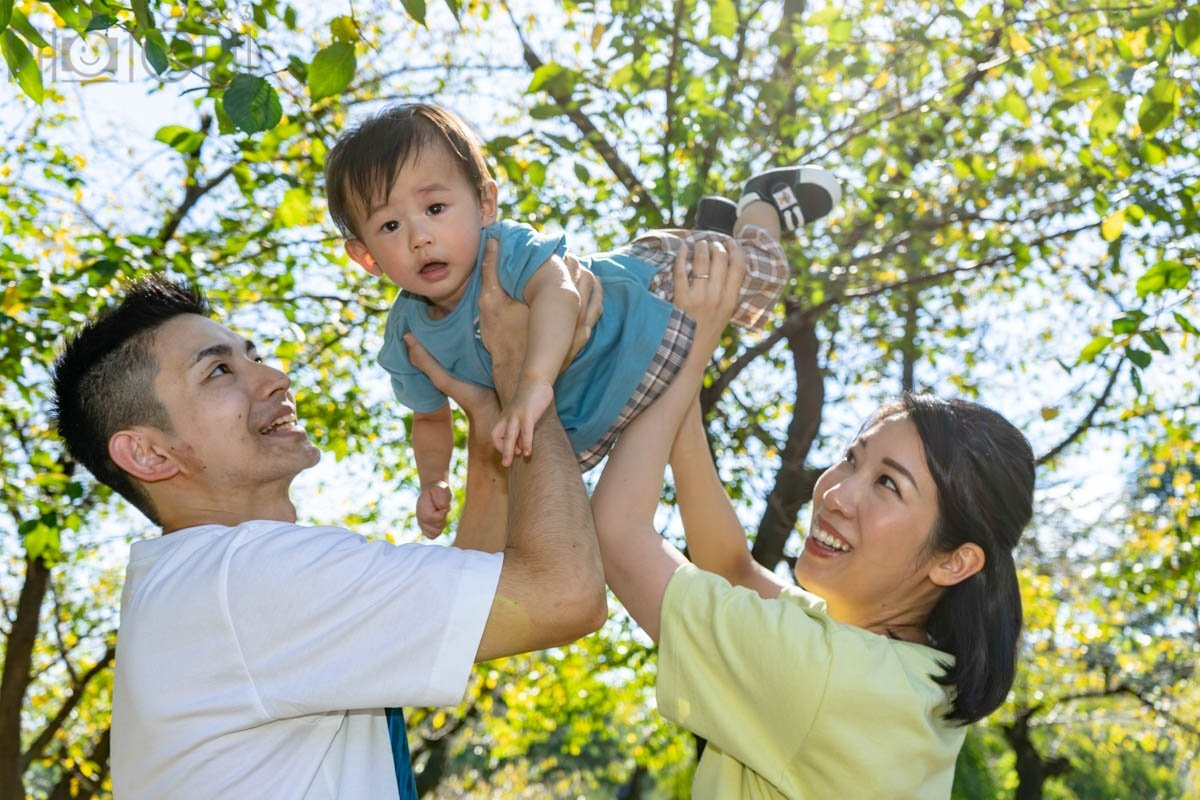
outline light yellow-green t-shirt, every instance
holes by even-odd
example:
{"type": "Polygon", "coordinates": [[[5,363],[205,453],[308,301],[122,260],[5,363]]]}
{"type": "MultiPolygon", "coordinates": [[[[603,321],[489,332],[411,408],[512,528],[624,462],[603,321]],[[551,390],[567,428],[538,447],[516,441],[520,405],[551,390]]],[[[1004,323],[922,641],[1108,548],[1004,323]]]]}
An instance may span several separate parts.
{"type": "Polygon", "coordinates": [[[661,714],[708,741],[693,783],[693,798],[801,798],[819,800],[855,800],[859,798],[949,798],[956,758],[965,736],[965,727],[942,721],[950,695],[932,679],[952,657],[931,648],[896,640],[831,620],[820,598],[796,588],[786,588],[777,600],[765,600],[752,590],[732,586],[720,577],[686,565],[673,575],[663,601],[656,696],[661,714]]]}

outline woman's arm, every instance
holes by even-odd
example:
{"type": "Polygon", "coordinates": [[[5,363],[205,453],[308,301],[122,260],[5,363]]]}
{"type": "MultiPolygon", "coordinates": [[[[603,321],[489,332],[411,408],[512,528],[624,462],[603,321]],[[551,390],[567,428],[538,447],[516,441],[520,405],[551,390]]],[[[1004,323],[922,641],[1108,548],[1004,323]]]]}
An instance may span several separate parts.
{"type": "Polygon", "coordinates": [[[700,568],[720,575],[733,584],[751,588],[764,598],[776,598],[786,582],[755,561],[747,547],[744,531],[718,475],[708,447],[698,400],[694,399],[676,435],[670,461],[690,559],[700,568]]]}
{"type": "Polygon", "coordinates": [[[694,258],[694,274],[708,276],[688,283],[685,248],[681,249],[675,265],[676,303],[697,322],[690,356],[668,389],[623,431],[593,495],[592,502],[607,582],[629,612],[653,640],[658,641],[662,602],[670,577],[687,560],[655,531],[652,520],[660,498],[664,469],[680,422],[694,399],[712,352],[732,313],[745,270],[744,254],[738,247],[728,254],[720,247],[698,246],[694,258]]]}

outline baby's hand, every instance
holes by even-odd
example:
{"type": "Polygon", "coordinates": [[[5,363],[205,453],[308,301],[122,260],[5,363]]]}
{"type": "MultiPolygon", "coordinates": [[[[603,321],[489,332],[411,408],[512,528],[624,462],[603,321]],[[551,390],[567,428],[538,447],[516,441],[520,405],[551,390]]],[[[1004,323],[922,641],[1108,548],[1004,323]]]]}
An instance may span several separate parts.
{"type": "Polygon", "coordinates": [[[418,525],[425,536],[431,539],[437,538],[444,531],[452,497],[448,484],[444,481],[438,481],[421,489],[417,503],[416,510],[418,525]]]}
{"type": "Polygon", "coordinates": [[[502,410],[499,422],[495,426],[492,431],[493,444],[502,455],[502,463],[506,468],[512,464],[514,453],[527,457],[532,454],[533,432],[537,422],[553,402],[554,396],[552,385],[544,383],[530,383],[523,380],[518,386],[510,403],[502,410]]]}

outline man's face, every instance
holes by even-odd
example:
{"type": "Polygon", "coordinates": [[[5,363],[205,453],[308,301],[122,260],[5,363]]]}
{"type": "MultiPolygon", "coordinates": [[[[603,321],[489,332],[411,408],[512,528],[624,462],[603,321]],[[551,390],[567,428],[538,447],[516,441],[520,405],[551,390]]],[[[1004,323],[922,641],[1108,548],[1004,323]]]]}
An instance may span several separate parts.
{"type": "Polygon", "coordinates": [[[264,490],[286,489],[296,474],[317,463],[321,455],[297,420],[287,375],[263,363],[252,343],[212,320],[196,315],[182,315],[161,326],[154,338],[154,352],[159,369],[153,387],[174,428],[165,436],[182,473],[204,488],[231,492],[231,496],[264,490]]]}

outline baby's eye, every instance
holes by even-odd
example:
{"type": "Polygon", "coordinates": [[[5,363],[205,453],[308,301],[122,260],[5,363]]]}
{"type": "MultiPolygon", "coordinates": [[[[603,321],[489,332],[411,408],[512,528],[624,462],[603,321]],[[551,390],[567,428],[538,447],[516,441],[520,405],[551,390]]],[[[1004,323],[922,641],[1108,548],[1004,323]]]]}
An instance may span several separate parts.
{"type": "Polygon", "coordinates": [[[441,213],[445,210],[444,204],[440,203],[433,203],[429,208],[429,213],[432,215],[437,215],[441,213]]]}
{"type": "Polygon", "coordinates": [[[399,223],[394,220],[390,220],[383,223],[381,227],[381,231],[386,232],[394,232],[399,229],[399,223]]]}

